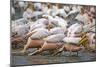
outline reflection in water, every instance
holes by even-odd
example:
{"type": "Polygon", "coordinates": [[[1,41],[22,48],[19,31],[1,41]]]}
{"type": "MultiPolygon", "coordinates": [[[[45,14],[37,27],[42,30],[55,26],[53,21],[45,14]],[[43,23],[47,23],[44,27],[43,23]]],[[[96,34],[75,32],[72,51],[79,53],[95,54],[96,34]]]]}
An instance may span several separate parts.
{"type": "Polygon", "coordinates": [[[80,51],[79,56],[75,56],[74,52],[71,56],[68,56],[68,52],[63,52],[60,56],[56,56],[46,55],[32,55],[34,56],[22,55],[24,56],[14,55],[12,56],[12,60],[11,61],[13,65],[24,65],[37,64],[46,64],[59,63],[68,63],[71,62],[69,63],[76,62],[80,62],[91,61],[95,61],[96,58],[95,57],[96,54],[94,53],[85,52],[81,52],[80,51]]]}

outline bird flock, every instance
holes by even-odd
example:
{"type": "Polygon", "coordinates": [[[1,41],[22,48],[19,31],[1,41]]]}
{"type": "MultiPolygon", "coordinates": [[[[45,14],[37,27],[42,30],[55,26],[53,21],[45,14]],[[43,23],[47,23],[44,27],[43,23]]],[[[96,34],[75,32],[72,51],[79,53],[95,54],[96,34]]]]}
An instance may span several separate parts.
{"type": "Polygon", "coordinates": [[[25,50],[33,46],[35,48],[39,48],[34,53],[30,54],[30,55],[38,53],[43,51],[48,50],[50,49],[51,51],[55,49],[59,50],[60,51],[65,49],[69,51],[76,51],[83,47],[78,46],[80,40],[84,40],[86,38],[81,38],[84,36],[81,34],[86,33],[84,34],[88,37],[88,41],[89,49],[91,46],[91,48],[95,46],[96,45],[95,42],[96,37],[95,34],[96,14],[96,10],[95,6],[85,5],[87,6],[83,5],[66,4],[54,3],[48,3],[42,2],[44,3],[37,2],[19,1],[15,0],[11,2],[11,44],[17,44],[17,47],[19,43],[24,40],[25,42],[25,44],[22,43],[24,47],[25,48],[21,51],[23,52],[27,51],[25,50]]]}

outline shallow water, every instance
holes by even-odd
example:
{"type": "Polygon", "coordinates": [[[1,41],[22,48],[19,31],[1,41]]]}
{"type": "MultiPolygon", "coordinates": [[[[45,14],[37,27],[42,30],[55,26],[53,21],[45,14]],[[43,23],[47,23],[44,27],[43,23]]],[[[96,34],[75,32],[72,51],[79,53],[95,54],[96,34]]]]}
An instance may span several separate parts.
{"type": "Polygon", "coordinates": [[[20,55],[12,54],[11,63],[13,65],[30,65],[34,64],[32,65],[44,64],[48,64],[61,63],[69,63],[80,62],[84,62],[95,61],[96,59],[96,53],[92,53],[88,52],[84,51],[86,52],[80,51],[77,57],[75,52],[73,52],[69,57],[69,52],[64,52],[59,56],[52,56],[47,54],[39,55],[27,56],[29,55],[20,55]]]}

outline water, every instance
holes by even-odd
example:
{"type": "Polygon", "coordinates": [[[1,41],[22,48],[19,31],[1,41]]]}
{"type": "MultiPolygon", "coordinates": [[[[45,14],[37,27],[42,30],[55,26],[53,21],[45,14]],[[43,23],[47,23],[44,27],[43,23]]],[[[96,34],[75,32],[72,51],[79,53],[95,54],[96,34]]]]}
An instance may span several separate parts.
{"type": "MultiPolygon", "coordinates": [[[[80,51],[77,57],[76,54],[77,53],[72,53],[70,57],[69,54],[69,52],[64,52],[59,56],[52,56],[47,54],[39,55],[28,56],[27,54],[25,55],[19,55],[13,54],[12,57],[11,61],[12,65],[33,65],[44,64],[48,64],[61,63],[69,63],[80,62],[84,62],[95,61],[96,59],[96,53],[91,52],[93,53],[88,52],[84,51],[86,52],[83,51],[80,51]]],[[[18,52],[20,51],[16,50],[14,50],[18,52]]]]}

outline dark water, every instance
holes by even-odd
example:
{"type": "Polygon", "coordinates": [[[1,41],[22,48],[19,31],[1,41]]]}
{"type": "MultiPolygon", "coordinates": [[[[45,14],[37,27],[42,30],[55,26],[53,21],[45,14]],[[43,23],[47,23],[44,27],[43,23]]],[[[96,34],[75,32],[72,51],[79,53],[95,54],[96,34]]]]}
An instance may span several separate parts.
{"type": "Polygon", "coordinates": [[[73,53],[69,56],[69,52],[64,52],[59,56],[52,56],[47,54],[46,56],[46,54],[40,55],[35,55],[31,56],[25,55],[12,55],[11,62],[12,65],[30,65],[34,64],[32,65],[44,64],[48,64],[61,63],[69,63],[80,62],[84,62],[95,61],[96,59],[96,53],[92,53],[88,52],[84,51],[86,52],[81,51],[81,53],[80,51],[77,57],[75,52],[73,53]]]}

